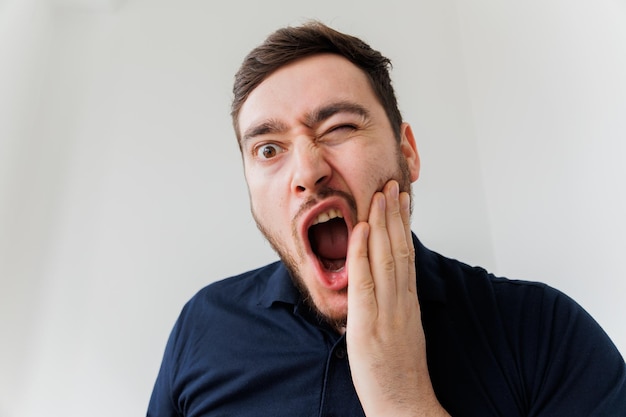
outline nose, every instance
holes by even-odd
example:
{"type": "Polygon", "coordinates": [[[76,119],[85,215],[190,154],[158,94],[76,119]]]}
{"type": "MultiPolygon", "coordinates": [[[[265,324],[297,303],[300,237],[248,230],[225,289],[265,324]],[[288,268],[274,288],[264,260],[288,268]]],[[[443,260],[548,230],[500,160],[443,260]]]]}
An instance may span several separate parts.
{"type": "Polygon", "coordinates": [[[293,150],[294,157],[293,160],[292,191],[299,196],[307,196],[314,193],[328,183],[331,177],[332,169],[325,157],[323,149],[310,141],[302,141],[294,145],[293,150]]]}

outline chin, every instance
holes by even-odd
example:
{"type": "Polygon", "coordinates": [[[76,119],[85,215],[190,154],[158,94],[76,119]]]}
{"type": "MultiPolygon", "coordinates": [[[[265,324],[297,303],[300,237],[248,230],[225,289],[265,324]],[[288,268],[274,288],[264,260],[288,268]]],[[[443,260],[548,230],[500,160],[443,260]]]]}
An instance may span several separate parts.
{"type": "MultiPolygon", "coordinates": [[[[303,239],[298,239],[298,234],[294,232],[294,239],[291,247],[280,240],[276,234],[270,232],[259,220],[253,209],[253,216],[259,229],[279,256],[287,269],[294,284],[300,293],[303,301],[321,320],[326,322],[336,329],[341,329],[345,327],[347,316],[347,271],[345,267],[345,256],[343,262],[337,270],[329,270],[325,262],[321,261],[311,248],[308,238],[308,228],[302,235],[307,237],[303,239]]],[[[349,227],[344,225],[344,229],[347,234],[349,227]]]]}
{"type": "Polygon", "coordinates": [[[313,299],[310,307],[314,310],[321,319],[329,324],[333,327],[338,330],[342,328],[345,328],[347,320],[347,312],[348,308],[347,303],[347,289],[343,289],[343,290],[335,292],[326,296],[323,300],[317,300],[313,299]]]}

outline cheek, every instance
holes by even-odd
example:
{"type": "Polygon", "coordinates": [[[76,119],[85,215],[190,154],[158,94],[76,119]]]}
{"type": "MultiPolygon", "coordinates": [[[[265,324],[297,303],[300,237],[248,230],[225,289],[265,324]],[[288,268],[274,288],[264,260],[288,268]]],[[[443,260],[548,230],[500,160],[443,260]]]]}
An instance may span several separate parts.
{"type": "Polygon", "coordinates": [[[280,191],[280,186],[274,183],[270,184],[257,181],[248,181],[248,190],[252,214],[257,222],[262,224],[263,226],[272,230],[276,230],[280,225],[279,220],[288,218],[288,214],[285,210],[285,204],[284,206],[285,196],[280,191]]]}
{"type": "Polygon", "coordinates": [[[248,191],[252,206],[256,209],[260,209],[267,199],[268,195],[275,189],[275,187],[271,180],[260,171],[247,168],[244,173],[245,180],[248,188],[248,191]]]}
{"type": "Polygon", "coordinates": [[[372,198],[375,192],[382,190],[387,181],[397,176],[398,168],[396,158],[390,159],[386,158],[380,159],[373,157],[368,158],[361,158],[357,164],[348,165],[344,165],[344,176],[353,196],[357,203],[357,216],[359,221],[366,221],[369,216],[369,212],[372,198]]]}

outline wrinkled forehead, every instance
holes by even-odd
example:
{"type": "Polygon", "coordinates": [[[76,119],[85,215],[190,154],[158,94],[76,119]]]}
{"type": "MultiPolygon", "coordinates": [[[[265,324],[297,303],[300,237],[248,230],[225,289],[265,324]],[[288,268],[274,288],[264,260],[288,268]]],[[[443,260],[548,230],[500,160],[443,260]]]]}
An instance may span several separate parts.
{"type": "Polygon", "coordinates": [[[264,121],[282,122],[294,120],[312,112],[320,106],[329,103],[343,102],[359,104],[364,107],[371,106],[378,102],[368,77],[365,72],[345,58],[335,54],[318,54],[294,61],[281,67],[269,75],[249,93],[238,114],[238,134],[241,140],[242,136],[251,124],[258,124],[264,121]]]}

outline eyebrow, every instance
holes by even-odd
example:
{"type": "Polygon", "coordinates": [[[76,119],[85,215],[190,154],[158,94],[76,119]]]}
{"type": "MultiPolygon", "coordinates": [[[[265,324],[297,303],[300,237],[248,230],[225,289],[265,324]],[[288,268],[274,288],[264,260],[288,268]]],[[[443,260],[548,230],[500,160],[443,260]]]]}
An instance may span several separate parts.
{"type": "Polygon", "coordinates": [[[334,115],[338,113],[351,113],[360,116],[365,119],[369,118],[370,114],[366,108],[359,104],[347,101],[341,101],[322,106],[305,116],[305,124],[310,127],[316,126],[334,115]]]}
{"type": "Polygon", "coordinates": [[[288,128],[284,123],[278,120],[274,119],[269,119],[257,124],[252,126],[245,131],[241,141],[242,143],[257,136],[268,134],[285,132],[288,128]]]}
{"type": "MultiPolygon", "coordinates": [[[[361,105],[353,102],[345,101],[337,101],[320,107],[311,112],[306,114],[304,118],[304,124],[310,128],[318,125],[338,113],[350,113],[360,116],[367,120],[370,116],[369,111],[361,105]]],[[[242,143],[255,137],[268,134],[282,133],[288,130],[288,126],[280,120],[274,119],[268,119],[248,128],[244,133],[241,140],[242,143]]]]}

